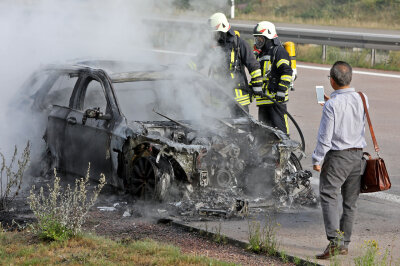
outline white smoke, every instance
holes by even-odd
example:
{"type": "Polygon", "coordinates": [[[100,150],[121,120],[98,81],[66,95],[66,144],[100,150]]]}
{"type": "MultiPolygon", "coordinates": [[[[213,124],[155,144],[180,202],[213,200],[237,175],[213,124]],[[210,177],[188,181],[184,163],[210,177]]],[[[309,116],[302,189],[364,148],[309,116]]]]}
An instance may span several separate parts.
{"type": "MultiPolygon", "coordinates": [[[[182,18],[206,22],[208,16],[226,6],[226,1],[189,1],[190,7],[187,12],[177,11],[176,7],[179,1],[173,0],[158,1],[154,0],[145,1],[137,0],[38,0],[34,1],[24,0],[0,0],[0,34],[1,38],[0,57],[0,152],[12,151],[14,143],[22,147],[28,139],[32,140],[34,145],[43,133],[43,125],[37,125],[27,113],[16,114],[15,108],[16,101],[24,92],[18,90],[22,84],[33,71],[46,64],[71,62],[81,59],[118,59],[126,61],[138,61],[150,64],[160,64],[158,57],[148,51],[154,48],[154,38],[159,33],[145,21],[155,18],[182,18]],[[194,18],[196,13],[201,15],[194,18]]],[[[170,43],[166,49],[180,52],[185,51],[197,54],[205,43],[210,41],[210,36],[204,36],[204,31],[195,31],[179,27],[175,32],[170,43]]],[[[173,55],[174,63],[185,63],[189,59],[173,55]]]]}
{"type": "MultiPolygon", "coordinates": [[[[186,12],[176,11],[173,5],[177,0],[66,0],[0,0],[0,151],[8,157],[16,144],[21,152],[28,139],[33,143],[33,156],[39,155],[45,142],[41,140],[45,129],[46,118],[37,120],[24,106],[16,105],[25,92],[18,89],[33,71],[46,64],[73,62],[83,59],[110,59],[145,62],[150,65],[159,65],[164,58],[150,52],[153,48],[193,54],[199,53],[203,47],[210,47],[211,36],[206,27],[207,18],[213,13],[226,11],[227,0],[189,1],[190,7],[186,12]],[[162,19],[166,17],[200,22],[204,22],[204,27],[196,30],[183,27],[163,32],[159,31],[147,22],[154,18],[162,19]],[[164,37],[168,44],[162,42],[164,37]]],[[[191,96],[183,94],[176,97],[165,94],[162,99],[181,104],[182,113],[191,115],[201,111],[204,107],[186,99],[191,96]]],[[[185,64],[190,58],[171,53],[167,58],[175,63],[185,64]]],[[[226,83],[225,89],[231,93],[233,85],[226,83]]],[[[217,62],[223,59],[214,58],[217,62]]],[[[190,76],[186,82],[190,83],[190,76]]]]}
{"type": "MultiPolygon", "coordinates": [[[[37,161],[45,147],[42,139],[46,126],[47,116],[38,117],[31,113],[28,106],[21,105],[21,98],[32,96],[33,91],[20,90],[21,86],[34,71],[47,64],[56,64],[71,63],[84,59],[104,59],[145,62],[150,65],[159,65],[164,60],[162,56],[149,52],[155,48],[159,49],[158,42],[163,41],[161,33],[148,23],[149,20],[166,18],[194,20],[206,23],[207,19],[212,13],[221,11],[222,6],[226,5],[226,1],[190,1],[191,7],[187,12],[177,11],[173,4],[176,0],[150,0],[146,1],[136,0],[35,0],[0,0],[0,143],[0,151],[9,159],[15,144],[22,151],[28,140],[32,143],[31,161],[37,161]],[[199,11],[198,16],[193,15],[199,11]]],[[[174,34],[168,37],[168,45],[161,47],[166,50],[196,54],[204,47],[210,47],[211,36],[206,27],[196,30],[184,28],[171,29],[167,34],[174,34]]],[[[185,95],[180,95],[183,113],[195,113],[204,107],[192,105],[190,101],[185,101],[185,95]]],[[[165,59],[177,64],[186,64],[189,59],[173,53],[165,59]]]]}
{"type": "Polygon", "coordinates": [[[44,132],[44,128],[31,119],[28,113],[17,113],[16,100],[26,92],[18,90],[21,85],[33,71],[46,64],[71,62],[78,59],[94,58],[131,60],[154,61],[150,54],[143,53],[142,49],[147,48],[150,42],[147,29],[143,27],[142,19],[151,12],[152,1],[106,0],[71,0],[67,1],[41,0],[36,1],[10,0],[2,0],[0,4],[0,33],[1,37],[0,56],[0,150],[6,154],[13,149],[14,143],[21,148],[28,139],[35,144],[44,132]]]}

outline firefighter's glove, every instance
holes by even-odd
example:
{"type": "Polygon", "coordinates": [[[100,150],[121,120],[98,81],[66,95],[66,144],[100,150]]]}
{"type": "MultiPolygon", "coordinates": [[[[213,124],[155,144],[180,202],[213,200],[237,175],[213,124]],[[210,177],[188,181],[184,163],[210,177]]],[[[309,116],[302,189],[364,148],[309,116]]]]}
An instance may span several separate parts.
{"type": "Polygon", "coordinates": [[[254,95],[261,95],[262,91],[262,87],[263,83],[261,76],[256,76],[258,77],[253,78],[251,82],[251,87],[254,95]]]}
{"type": "Polygon", "coordinates": [[[283,91],[277,91],[275,96],[275,100],[278,102],[283,102],[285,99],[285,92],[283,91]]]}
{"type": "Polygon", "coordinates": [[[251,81],[251,85],[253,92],[253,94],[257,95],[261,95],[260,94],[262,91],[263,80],[261,74],[261,70],[259,69],[257,69],[250,73],[251,78],[252,77],[251,81]]]}
{"type": "Polygon", "coordinates": [[[259,95],[260,97],[263,91],[262,90],[262,86],[253,86],[255,85],[251,86],[252,90],[254,95],[259,95]]]}

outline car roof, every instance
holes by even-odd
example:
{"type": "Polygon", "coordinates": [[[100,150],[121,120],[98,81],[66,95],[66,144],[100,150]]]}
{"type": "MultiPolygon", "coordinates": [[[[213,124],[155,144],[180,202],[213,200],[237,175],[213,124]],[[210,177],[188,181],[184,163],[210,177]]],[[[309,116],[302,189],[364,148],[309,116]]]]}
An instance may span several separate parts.
{"type": "Polygon", "coordinates": [[[157,65],[139,62],[132,62],[112,60],[80,60],[71,64],[57,65],[50,65],[45,68],[48,70],[73,71],[78,71],[87,69],[94,70],[101,70],[107,73],[113,83],[131,82],[140,81],[170,80],[175,79],[180,79],[184,76],[183,73],[187,73],[187,75],[191,75],[198,76],[198,74],[185,68],[180,67],[176,65],[157,65]]]}
{"type": "Polygon", "coordinates": [[[106,71],[109,75],[114,74],[128,72],[149,72],[160,71],[165,70],[165,66],[150,64],[143,62],[133,62],[113,60],[80,60],[73,65],[75,65],[87,67],[97,69],[102,69],[106,71]]]}

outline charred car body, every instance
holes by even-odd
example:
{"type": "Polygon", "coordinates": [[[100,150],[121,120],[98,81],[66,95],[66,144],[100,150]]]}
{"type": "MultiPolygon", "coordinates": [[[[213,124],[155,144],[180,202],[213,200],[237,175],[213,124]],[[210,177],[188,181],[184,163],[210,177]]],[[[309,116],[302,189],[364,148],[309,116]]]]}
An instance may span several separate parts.
{"type": "Polygon", "coordinates": [[[94,173],[105,173],[108,183],[139,197],[161,199],[188,194],[202,187],[213,186],[224,188],[239,187],[250,193],[271,193],[282,204],[308,204],[316,202],[309,180],[312,173],[303,170],[296,154],[300,149],[299,143],[289,139],[286,134],[256,121],[237,104],[222,87],[198,73],[171,66],[148,67],[113,61],[86,61],[78,64],[46,67],[33,74],[26,84],[31,92],[30,100],[34,110],[45,114],[48,119],[44,138],[47,145],[47,154],[52,166],[82,176],[86,171],[89,161],[94,173]]]}

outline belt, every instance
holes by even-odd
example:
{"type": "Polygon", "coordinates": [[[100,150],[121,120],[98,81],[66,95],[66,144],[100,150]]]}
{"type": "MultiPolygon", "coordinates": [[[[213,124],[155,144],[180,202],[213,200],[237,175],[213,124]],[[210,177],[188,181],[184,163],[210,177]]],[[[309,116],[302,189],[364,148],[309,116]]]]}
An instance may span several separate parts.
{"type": "Polygon", "coordinates": [[[342,150],[344,151],[359,151],[364,149],[362,148],[349,148],[347,149],[342,150]]]}

